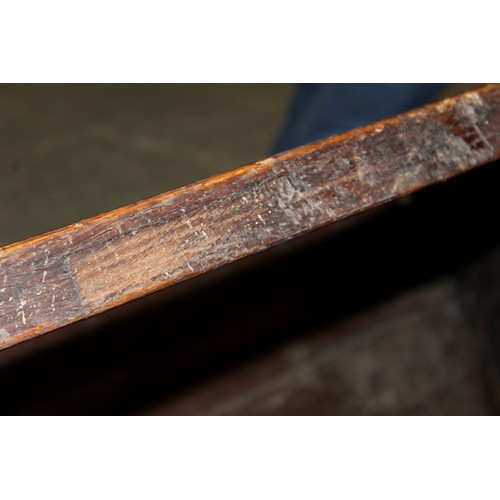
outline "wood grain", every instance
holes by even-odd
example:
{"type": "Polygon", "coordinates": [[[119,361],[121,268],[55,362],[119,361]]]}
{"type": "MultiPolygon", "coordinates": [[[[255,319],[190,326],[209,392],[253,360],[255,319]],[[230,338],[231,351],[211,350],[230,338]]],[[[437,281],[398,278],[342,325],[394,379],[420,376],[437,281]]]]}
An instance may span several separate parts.
{"type": "Polygon", "coordinates": [[[144,201],[0,249],[0,348],[4,348],[95,314],[267,248],[311,230],[342,219],[494,160],[500,157],[500,85],[489,85],[478,90],[334,137],[314,143],[144,201]]]}

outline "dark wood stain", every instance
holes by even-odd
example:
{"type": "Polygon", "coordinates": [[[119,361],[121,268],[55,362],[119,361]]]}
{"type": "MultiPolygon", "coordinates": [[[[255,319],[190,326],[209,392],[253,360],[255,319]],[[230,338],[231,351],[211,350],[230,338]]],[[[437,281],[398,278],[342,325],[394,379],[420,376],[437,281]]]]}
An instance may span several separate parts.
{"type": "Polygon", "coordinates": [[[421,109],[281,154],[189,186],[0,249],[0,348],[5,348],[33,337],[117,306],[126,302],[260,251],[314,229],[366,210],[494,160],[500,157],[500,85],[490,85],[421,109]]]}

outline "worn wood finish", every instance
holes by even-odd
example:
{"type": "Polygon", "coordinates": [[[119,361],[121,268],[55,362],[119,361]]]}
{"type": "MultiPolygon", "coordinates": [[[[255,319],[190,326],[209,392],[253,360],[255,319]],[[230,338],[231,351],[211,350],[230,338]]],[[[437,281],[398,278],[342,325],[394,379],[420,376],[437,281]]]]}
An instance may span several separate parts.
{"type": "Polygon", "coordinates": [[[393,118],[275,156],[268,159],[28,240],[0,249],[0,348],[4,348],[97,313],[259,251],[313,229],[381,204],[500,157],[500,85],[490,86],[393,118]]]}
{"type": "Polygon", "coordinates": [[[490,229],[496,225],[500,171],[500,160],[418,192],[402,203],[393,203],[329,226],[174,286],[0,352],[0,380],[5,380],[0,401],[0,415],[105,415],[154,413],[217,412],[237,395],[259,395],[264,387],[286,373],[319,368],[321,388],[300,377],[286,377],[287,385],[271,384],[267,393],[274,404],[266,409],[253,396],[232,412],[325,413],[500,414],[500,394],[491,378],[500,366],[500,354],[485,337],[488,330],[493,341],[499,325],[500,233],[490,229]],[[324,366],[320,360],[334,356],[333,366],[324,366]]]}

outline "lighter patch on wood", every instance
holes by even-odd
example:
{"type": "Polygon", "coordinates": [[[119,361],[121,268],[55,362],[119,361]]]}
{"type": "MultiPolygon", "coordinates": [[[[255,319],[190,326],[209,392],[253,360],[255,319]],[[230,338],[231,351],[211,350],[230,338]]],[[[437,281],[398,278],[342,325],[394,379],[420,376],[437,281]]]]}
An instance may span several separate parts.
{"type": "Polygon", "coordinates": [[[193,244],[190,240],[191,231],[186,223],[174,225],[154,226],[145,228],[135,234],[130,233],[114,241],[110,247],[102,246],[93,250],[90,254],[80,253],[69,255],[68,262],[75,282],[79,289],[82,298],[87,305],[101,304],[114,295],[133,290],[157,282],[158,278],[172,280],[187,272],[187,262],[197,260],[192,248],[193,244]],[[129,257],[117,261],[116,254],[129,257]],[[173,233],[177,235],[173,241],[169,236],[173,233]]]}
{"type": "Polygon", "coordinates": [[[5,328],[0,328],[0,340],[6,340],[10,338],[10,334],[8,332],[5,328]]]}

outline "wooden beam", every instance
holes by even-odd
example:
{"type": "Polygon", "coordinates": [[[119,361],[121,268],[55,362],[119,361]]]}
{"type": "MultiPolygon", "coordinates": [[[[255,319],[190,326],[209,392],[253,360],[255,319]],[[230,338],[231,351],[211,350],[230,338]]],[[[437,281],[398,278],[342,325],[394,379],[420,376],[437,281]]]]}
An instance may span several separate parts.
{"type": "Polygon", "coordinates": [[[229,172],[0,249],[0,349],[4,348],[104,311],[285,241],[311,230],[342,219],[449,178],[500,157],[500,85],[491,85],[414,111],[305,146],[229,172]]]}

